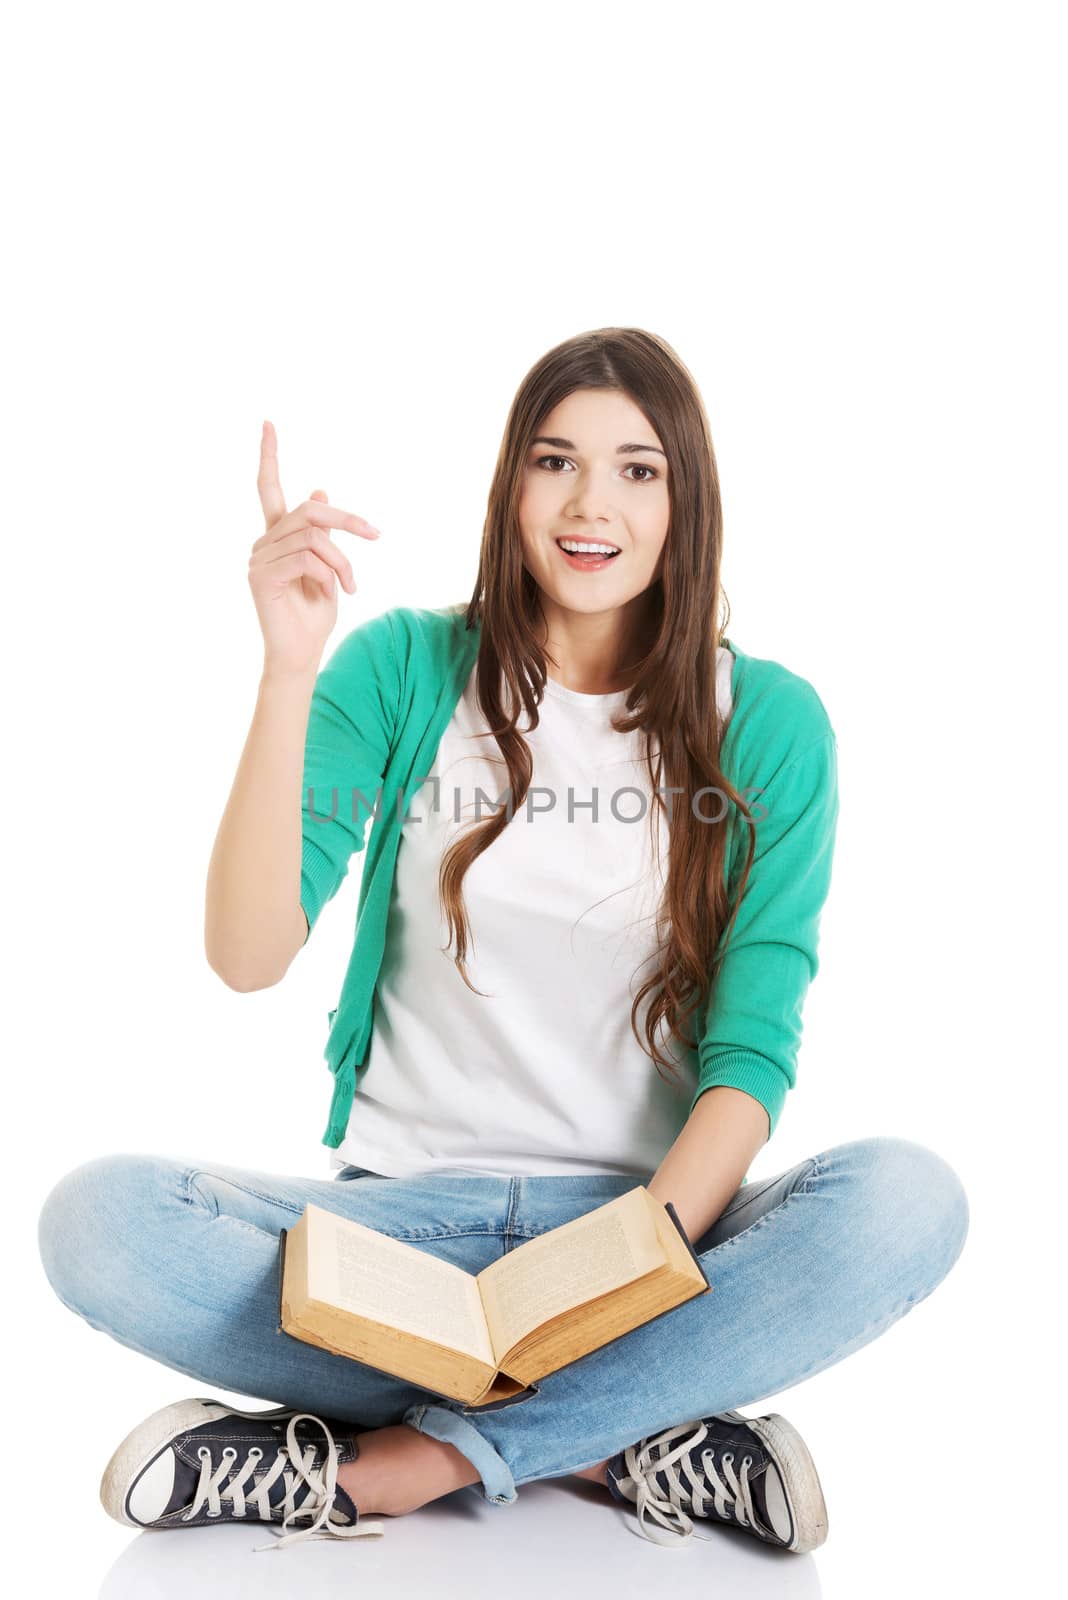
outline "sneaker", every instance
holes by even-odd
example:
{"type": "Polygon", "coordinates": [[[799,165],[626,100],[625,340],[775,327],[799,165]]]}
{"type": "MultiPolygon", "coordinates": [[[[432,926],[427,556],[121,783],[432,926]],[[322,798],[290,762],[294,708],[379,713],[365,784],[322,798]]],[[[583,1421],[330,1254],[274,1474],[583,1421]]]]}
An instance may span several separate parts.
{"type": "Polygon", "coordinates": [[[338,1464],[358,1459],[359,1447],[353,1424],[284,1407],[248,1413],[204,1397],[180,1401],[162,1408],[135,1427],[116,1449],[102,1475],[99,1498],[108,1514],[125,1525],[151,1530],[209,1526],[254,1518],[283,1525],[272,1544],[255,1547],[256,1552],[275,1549],[308,1537],[381,1535],[381,1522],[360,1522],[358,1508],[336,1479],[338,1464]],[[322,1430],[327,1444],[309,1435],[309,1425],[322,1430]],[[287,1523],[311,1525],[286,1533],[287,1523]]]}
{"type": "Polygon", "coordinates": [[[668,1546],[685,1543],[696,1533],[690,1515],[745,1528],[763,1541],[801,1554],[819,1547],[827,1538],[828,1518],[822,1490],[813,1460],[802,1438],[782,1415],[771,1414],[749,1420],[737,1410],[674,1426],[625,1449],[610,1460],[605,1473],[609,1490],[617,1500],[638,1506],[638,1531],[653,1542],[668,1546]]]}

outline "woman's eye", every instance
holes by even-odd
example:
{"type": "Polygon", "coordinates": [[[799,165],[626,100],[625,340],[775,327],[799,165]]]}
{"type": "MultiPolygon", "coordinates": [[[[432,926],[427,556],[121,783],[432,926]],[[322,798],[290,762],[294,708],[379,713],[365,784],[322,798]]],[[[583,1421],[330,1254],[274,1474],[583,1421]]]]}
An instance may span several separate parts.
{"type": "MultiPolygon", "coordinates": [[[[629,471],[636,470],[650,475],[633,481],[644,483],[653,480],[659,476],[656,470],[646,464],[636,462],[631,464],[624,470],[629,471]]],[[[543,456],[538,458],[537,465],[542,468],[547,463],[563,462],[567,463],[568,458],[558,456],[543,456]]]]}

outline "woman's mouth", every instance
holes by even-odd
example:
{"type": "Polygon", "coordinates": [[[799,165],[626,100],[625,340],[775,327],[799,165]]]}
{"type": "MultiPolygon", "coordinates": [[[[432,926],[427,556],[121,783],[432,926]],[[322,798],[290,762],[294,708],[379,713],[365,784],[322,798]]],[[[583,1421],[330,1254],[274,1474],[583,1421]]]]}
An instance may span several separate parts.
{"type": "Polygon", "coordinates": [[[571,548],[564,548],[564,542],[557,540],[556,544],[565,561],[574,569],[589,572],[603,569],[613,561],[620,552],[616,547],[607,547],[607,541],[591,541],[567,540],[566,544],[571,548]],[[588,545],[595,546],[591,550],[588,545]]]}

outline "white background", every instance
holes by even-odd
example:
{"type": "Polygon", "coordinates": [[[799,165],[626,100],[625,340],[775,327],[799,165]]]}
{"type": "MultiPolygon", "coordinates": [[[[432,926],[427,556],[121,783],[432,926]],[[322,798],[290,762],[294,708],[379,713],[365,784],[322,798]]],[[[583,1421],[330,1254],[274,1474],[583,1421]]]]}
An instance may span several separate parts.
{"type": "MultiPolygon", "coordinates": [[[[544,349],[585,328],[636,324],[666,336],[696,377],[708,409],[724,494],[729,637],[812,681],[839,735],[839,842],[795,1090],[753,1176],[779,1171],[836,1142],[883,1132],[917,1139],[944,1154],[967,1185],[972,1228],[961,1260],[933,1296],[871,1346],[770,1404],[800,1426],[821,1469],[832,1533],[816,1556],[782,1559],[742,1539],[702,1545],[672,1564],[671,1581],[710,1594],[729,1576],[757,1593],[879,1597],[1038,1579],[1060,1504],[1062,1422],[1048,1279],[1064,1262],[1052,1163],[1063,1142],[1063,672],[1053,630],[1063,615],[1064,474],[1063,8],[1037,5],[616,4],[35,6],[4,23],[4,446],[7,915],[6,1088],[8,1540],[30,1539],[49,1586],[73,1594],[144,1592],[170,1593],[161,1546],[109,1522],[95,1498],[104,1461],[137,1419],[196,1386],[83,1324],[52,1295],[37,1254],[36,1218],[51,1184],[81,1160],[136,1149],[327,1177],[325,1032],[353,935],[358,862],[281,987],[244,996],[226,989],[203,956],[203,896],[208,857],[253,710],[262,654],[246,563],[262,525],[255,483],[261,419],[275,421],[289,504],[319,489],[384,530],[375,544],[335,533],[357,572],[327,652],[352,625],[394,604],[442,605],[471,596],[489,481],[514,388],[544,349]]],[[[504,1512],[464,1495],[387,1524],[388,1538],[256,1557],[255,1583],[350,1593],[363,1567],[404,1589],[421,1542],[450,1539],[454,1582],[467,1591],[491,1522],[503,1589],[539,1516],[546,1531],[574,1503],[551,1488],[504,1512]]],[[[224,1529],[180,1535],[183,1593],[243,1593],[252,1538],[224,1529]]],[[[645,1594],[671,1558],[583,1504],[568,1536],[645,1594]]]]}

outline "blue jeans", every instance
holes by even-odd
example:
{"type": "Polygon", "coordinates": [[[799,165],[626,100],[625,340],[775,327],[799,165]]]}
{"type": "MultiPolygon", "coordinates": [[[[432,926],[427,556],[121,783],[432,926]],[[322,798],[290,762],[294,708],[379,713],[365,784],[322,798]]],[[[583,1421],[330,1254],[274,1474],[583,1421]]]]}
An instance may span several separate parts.
{"type": "Polygon", "coordinates": [[[970,1222],[967,1195],[955,1171],[932,1149],[899,1137],[872,1137],[839,1144],[779,1174],[742,1185],[696,1247],[713,1289],[541,1380],[536,1391],[489,1407],[473,1408],[277,1332],[278,1238],[310,1201],[476,1273],[516,1245],[576,1218],[648,1179],[614,1175],[507,1177],[429,1175],[389,1179],[349,1166],[331,1178],[315,1179],[147,1154],[114,1154],[88,1160],[59,1179],[46,1198],[39,1217],[39,1248],[47,1278],[62,1302],[111,1338],[204,1384],[357,1424],[364,1430],[401,1423],[453,1445],[472,1462],[482,1481],[469,1486],[495,1504],[513,1503],[521,1484],[576,1472],[670,1426],[754,1403],[809,1378],[878,1337],[940,1284],[962,1250],[970,1222]]]}

